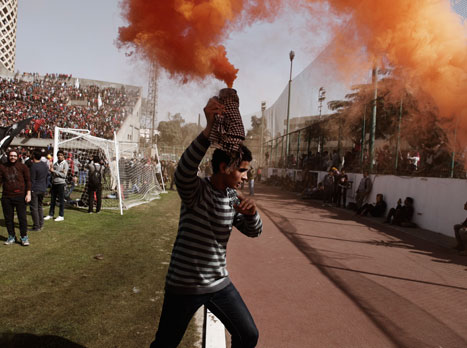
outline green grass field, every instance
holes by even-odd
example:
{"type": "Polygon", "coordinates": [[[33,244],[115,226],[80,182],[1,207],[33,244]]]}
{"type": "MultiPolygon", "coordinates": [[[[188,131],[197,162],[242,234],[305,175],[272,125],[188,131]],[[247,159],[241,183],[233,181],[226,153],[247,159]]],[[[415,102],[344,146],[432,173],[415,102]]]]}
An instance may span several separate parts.
{"type": "MultiPolygon", "coordinates": [[[[29,233],[31,246],[23,247],[19,244],[7,246],[2,245],[7,236],[2,217],[0,223],[0,256],[1,260],[0,289],[2,296],[0,311],[0,347],[148,347],[154,336],[162,306],[164,282],[178,223],[180,202],[176,193],[172,191],[162,195],[161,199],[125,211],[122,217],[117,210],[104,210],[99,214],[87,214],[86,210],[65,209],[65,222],[46,221],[43,231],[29,233]]],[[[200,337],[193,321],[180,347],[192,348],[200,337]]]]}

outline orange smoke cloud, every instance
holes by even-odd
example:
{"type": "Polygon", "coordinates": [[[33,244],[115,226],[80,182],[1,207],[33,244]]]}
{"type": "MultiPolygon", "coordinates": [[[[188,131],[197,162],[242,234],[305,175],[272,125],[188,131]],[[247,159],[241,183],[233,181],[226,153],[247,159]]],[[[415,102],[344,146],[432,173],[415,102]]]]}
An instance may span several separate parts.
{"type": "Polygon", "coordinates": [[[236,0],[168,0],[155,1],[139,0],[123,0],[123,11],[129,25],[119,29],[119,41],[121,45],[133,46],[149,60],[155,60],[170,73],[181,76],[184,81],[213,75],[218,79],[225,81],[228,86],[232,86],[238,71],[227,59],[225,47],[219,43],[226,38],[228,28],[240,15],[244,9],[244,1],[236,0]]]}
{"type": "Polygon", "coordinates": [[[231,31],[256,20],[274,16],[279,5],[280,1],[274,0],[263,0],[253,4],[245,0],[122,0],[123,15],[128,22],[128,26],[119,28],[119,36],[118,41],[120,46],[135,48],[138,52],[151,61],[155,60],[164,68],[173,75],[178,75],[185,82],[194,79],[204,78],[210,75],[225,82],[231,88],[239,70],[228,60],[226,51],[222,43],[231,31]]]}
{"type": "Polygon", "coordinates": [[[238,71],[227,59],[224,46],[218,43],[225,38],[225,30],[228,24],[240,14],[243,8],[242,1],[206,1],[172,0],[151,1],[143,0],[124,0],[123,5],[123,11],[129,25],[119,29],[119,42],[123,45],[133,46],[142,54],[151,61],[155,60],[170,73],[182,76],[185,81],[189,79],[203,78],[208,75],[213,75],[231,86],[236,77],[238,71]]]}
{"type": "Polygon", "coordinates": [[[338,31],[343,40],[339,40],[345,49],[365,47],[372,61],[385,62],[395,69],[393,73],[413,89],[422,89],[432,97],[436,104],[442,117],[455,119],[457,126],[458,144],[463,150],[467,145],[467,77],[467,27],[460,22],[460,17],[452,11],[448,0],[397,0],[385,1],[363,0],[334,0],[328,3],[338,15],[348,14],[350,19],[343,30],[338,31]]]}
{"type": "MultiPolygon", "coordinates": [[[[123,13],[129,25],[119,29],[119,41],[122,46],[134,47],[148,59],[157,61],[161,66],[174,75],[181,76],[184,81],[202,78],[212,75],[232,86],[238,71],[228,60],[225,48],[222,44],[230,32],[259,20],[273,19],[285,4],[313,11],[315,4],[327,4],[333,14],[345,21],[345,25],[334,28],[338,44],[336,60],[343,70],[356,71],[356,61],[349,59],[351,50],[361,58],[362,47],[366,49],[367,62],[389,65],[396,76],[414,90],[421,88],[433,98],[442,117],[456,119],[457,129],[457,140],[464,149],[467,145],[467,35],[466,26],[461,24],[459,16],[451,10],[448,0],[329,0],[258,0],[254,1],[240,0],[123,0],[123,13]]],[[[311,32],[309,40],[314,40],[311,32]]]]}

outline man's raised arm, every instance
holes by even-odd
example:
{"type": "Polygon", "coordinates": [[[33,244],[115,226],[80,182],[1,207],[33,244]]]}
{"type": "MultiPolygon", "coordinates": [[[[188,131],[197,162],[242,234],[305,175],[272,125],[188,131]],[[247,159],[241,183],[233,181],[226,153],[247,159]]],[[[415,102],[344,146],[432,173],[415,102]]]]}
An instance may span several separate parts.
{"type": "Polygon", "coordinates": [[[192,205],[199,196],[199,192],[200,184],[198,176],[197,178],[198,167],[210,145],[209,137],[214,121],[215,114],[221,114],[224,110],[224,106],[218,102],[215,98],[211,98],[208,102],[204,109],[207,122],[206,128],[203,131],[189,146],[184,152],[181,157],[174,176],[177,190],[183,202],[188,205],[192,205]]]}

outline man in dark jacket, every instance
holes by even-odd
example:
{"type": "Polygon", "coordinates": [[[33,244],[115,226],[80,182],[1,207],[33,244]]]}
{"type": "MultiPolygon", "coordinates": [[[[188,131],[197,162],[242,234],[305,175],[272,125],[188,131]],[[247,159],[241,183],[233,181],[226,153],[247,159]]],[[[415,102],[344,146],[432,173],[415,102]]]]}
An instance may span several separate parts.
{"type": "Polygon", "coordinates": [[[21,244],[28,247],[29,243],[27,231],[26,204],[31,201],[31,186],[29,168],[18,160],[18,152],[13,150],[8,153],[8,162],[0,166],[0,181],[3,186],[3,193],[1,201],[3,212],[8,233],[8,238],[4,244],[9,245],[14,244],[16,240],[14,225],[14,211],[16,207],[16,210],[20,228],[21,244]]]}
{"type": "Polygon", "coordinates": [[[31,199],[30,208],[33,221],[33,231],[40,231],[42,228],[44,223],[43,208],[43,200],[45,193],[47,189],[47,178],[49,171],[47,163],[41,161],[42,154],[37,150],[33,155],[33,159],[32,164],[30,168],[31,186],[31,199]]]}
{"type": "Polygon", "coordinates": [[[415,227],[413,223],[412,224],[412,220],[414,213],[414,201],[412,197],[407,197],[404,201],[404,205],[402,207],[402,203],[401,199],[398,200],[396,208],[391,208],[388,214],[385,222],[396,225],[410,227],[415,227]]]}
{"type": "Polygon", "coordinates": [[[89,169],[88,184],[88,194],[89,204],[88,213],[93,213],[94,197],[94,193],[96,196],[96,213],[99,213],[101,209],[102,199],[102,186],[103,170],[103,166],[100,162],[99,156],[94,156],[93,161],[88,164],[87,167],[89,169]]]}
{"type": "Polygon", "coordinates": [[[376,202],[374,205],[368,203],[364,205],[364,206],[357,210],[357,215],[366,216],[369,214],[374,217],[382,217],[384,214],[386,210],[387,206],[386,201],[385,203],[383,194],[380,193],[376,195],[376,202]]]}
{"type": "Polygon", "coordinates": [[[327,174],[324,178],[322,182],[324,186],[324,195],[323,206],[330,206],[332,202],[332,201],[335,179],[333,170],[330,169],[327,174]]]}

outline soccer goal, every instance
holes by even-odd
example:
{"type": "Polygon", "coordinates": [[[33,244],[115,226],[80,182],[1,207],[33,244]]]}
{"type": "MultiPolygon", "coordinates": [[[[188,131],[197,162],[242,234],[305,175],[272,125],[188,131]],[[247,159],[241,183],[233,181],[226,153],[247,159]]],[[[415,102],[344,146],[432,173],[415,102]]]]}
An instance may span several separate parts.
{"type": "Polygon", "coordinates": [[[62,128],[56,127],[54,139],[54,163],[57,159],[57,154],[59,150],[63,151],[69,166],[65,196],[67,204],[77,207],[88,208],[89,203],[88,196],[89,164],[98,158],[104,169],[102,173],[102,209],[119,209],[122,215],[125,209],[157,199],[163,190],[156,174],[156,166],[150,158],[146,158],[139,152],[138,144],[121,142],[118,141],[114,132],[114,140],[99,138],[91,135],[89,130],[62,128]]]}

